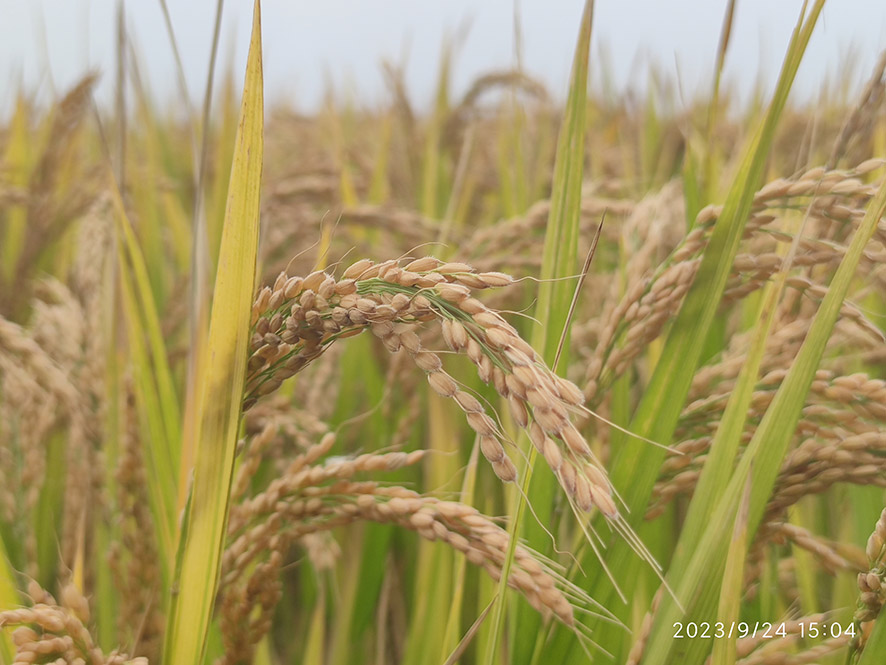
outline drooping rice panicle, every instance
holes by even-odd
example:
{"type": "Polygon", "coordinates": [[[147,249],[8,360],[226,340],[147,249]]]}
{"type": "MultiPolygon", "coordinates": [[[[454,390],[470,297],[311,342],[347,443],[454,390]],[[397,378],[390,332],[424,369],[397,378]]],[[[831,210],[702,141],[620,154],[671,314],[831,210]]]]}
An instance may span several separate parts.
{"type": "Polygon", "coordinates": [[[472,295],[474,290],[507,286],[514,280],[499,272],[476,272],[469,265],[427,257],[408,261],[358,261],[345,270],[340,280],[320,270],[303,277],[280,274],[273,285],[260,290],[252,309],[253,332],[244,406],[246,410],[318,357],[336,340],[369,331],[392,353],[404,351],[427,376],[429,385],[438,394],[456,402],[480,441],[480,450],[503,482],[514,482],[518,471],[507,454],[502,430],[475,396],[464,390],[444,369],[440,355],[423,347],[416,329],[423,324],[439,322],[444,339],[452,351],[465,354],[475,366],[479,377],[507,400],[515,422],[525,429],[571,499],[583,510],[599,509],[609,518],[617,519],[618,513],[606,475],[569,416],[583,404],[583,394],[574,384],[552,373],[511,324],[472,295]]]}

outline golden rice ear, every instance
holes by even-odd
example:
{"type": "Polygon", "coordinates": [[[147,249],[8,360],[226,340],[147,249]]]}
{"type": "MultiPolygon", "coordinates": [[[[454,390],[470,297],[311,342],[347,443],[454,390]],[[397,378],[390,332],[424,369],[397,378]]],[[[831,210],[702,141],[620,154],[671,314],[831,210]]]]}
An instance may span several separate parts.
{"type": "Polygon", "coordinates": [[[34,662],[36,657],[59,657],[52,662],[77,663],[82,662],[107,663],[112,662],[135,665],[148,665],[148,660],[144,656],[131,659],[115,650],[106,660],[102,651],[96,644],[87,627],[90,611],[88,602],[76,585],[68,582],[61,589],[61,605],[32,579],[28,585],[31,607],[0,611],[0,626],[20,626],[13,632],[11,649],[16,658],[7,662],[34,662]]]}
{"type": "MultiPolygon", "coordinates": [[[[273,288],[261,289],[252,310],[262,314],[252,323],[251,352],[247,367],[245,407],[251,408],[259,398],[279,390],[283,381],[310,364],[337,341],[368,328],[391,354],[406,350],[414,364],[428,375],[429,386],[440,395],[454,400],[465,415],[467,423],[481,438],[480,449],[501,481],[510,483],[518,477],[518,471],[505,452],[501,430],[476,397],[464,390],[444,370],[440,354],[425,349],[413,327],[426,320],[439,320],[443,338],[454,352],[465,351],[483,382],[492,385],[508,403],[519,427],[538,429],[561,441],[568,458],[586,462],[594,459],[590,447],[568,416],[582,396],[577,386],[553,373],[499,312],[490,309],[472,295],[473,291],[489,287],[482,281],[466,287],[465,275],[476,275],[471,266],[461,263],[440,264],[435,260],[417,264],[425,278],[436,276],[433,290],[417,286],[396,260],[370,265],[362,259],[343,272],[360,276],[343,280],[353,284],[353,292],[344,296],[332,278],[317,270],[304,279],[278,275],[273,288]],[[328,299],[319,297],[309,287],[327,282],[328,299]],[[287,289],[290,284],[298,284],[302,290],[287,289]]],[[[617,517],[609,483],[596,482],[602,471],[578,482],[561,471],[563,454],[549,448],[558,445],[552,440],[536,450],[555,465],[552,470],[571,499],[586,512],[597,506],[607,515],[617,517]]]]}

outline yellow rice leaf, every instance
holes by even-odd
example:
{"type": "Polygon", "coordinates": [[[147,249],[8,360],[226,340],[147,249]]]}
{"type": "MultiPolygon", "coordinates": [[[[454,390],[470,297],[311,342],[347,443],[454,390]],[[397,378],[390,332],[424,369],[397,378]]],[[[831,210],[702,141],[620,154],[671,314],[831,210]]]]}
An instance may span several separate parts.
{"type": "Polygon", "coordinates": [[[254,19],[218,264],[207,346],[207,360],[199,376],[194,431],[196,455],[192,489],[180,533],[175,588],[168,619],[163,663],[202,663],[219,578],[228,514],[230,489],[240,415],[245,372],[259,230],[259,204],[263,146],[263,110],[260,3],[255,0],[254,19]]]}
{"type": "MultiPolygon", "coordinates": [[[[4,158],[8,182],[13,185],[25,187],[29,176],[31,156],[29,152],[32,138],[28,133],[27,114],[28,110],[23,97],[19,96],[16,101],[16,108],[9,125],[7,143],[4,158]]],[[[10,205],[6,211],[6,224],[2,230],[0,256],[2,268],[2,279],[4,284],[10,284],[13,278],[26,232],[27,218],[25,205],[10,205]]]]}
{"type": "MultiPolygon", "coordinates": [[[[0,538],[0,610],[13,609],[20,605],[20,601],[15,584],[12,570],[7,559],[4,543],[0,538]]],[[[15,650],[9,630],[0,630],[0,665],[6,665],[13,663],[15,650]]]]}

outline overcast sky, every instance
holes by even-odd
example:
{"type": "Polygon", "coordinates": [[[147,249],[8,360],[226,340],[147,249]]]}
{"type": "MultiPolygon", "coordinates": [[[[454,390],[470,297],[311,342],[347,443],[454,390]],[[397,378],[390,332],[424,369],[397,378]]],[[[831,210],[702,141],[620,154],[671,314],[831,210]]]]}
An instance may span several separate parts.
{"type": "MultiPolygon", "coordinates": [[[[339,91],[349,90],[370,104],[384,99],[385,91],[379,65],[383,59],[405,64],[409,92],[415,103],[426,104],[431,98],[444,36],[467,24],[470,29],[456,56],[454,78],[456,93],[463,92],[477,74],[514,65],[514,11],[520,9],[525,69],[548,83],[554,95],[563,96],[583,2],[579,0],[267,0],[263,2],[265,75],[268,100],[291,102],[306,110],[317,104],[329,79],[339,91]]],[[[100,99],[107,100],[113,87],[116,0],[0,0],[0,112],[5,113],[19,82],[45,96],[70,85],[90,67],[103,71],[100,99]]],[[[597,68],[605,59],[619,89],[642,84],[651,60],[664,72],[677,78],[687,95],[709,84],[726,0],[597,0],[592,49],[597,68]]],[[[868,76],[878,53],[886,48],[886,0],[829,0],[819,22],[798,79],[797,91],[808,96],[852,54],[856,65],[852,81],[856,83],[868,76]]],[[[770,85],[774,82],[802,1],[798,0],[738,0],[736,21],[727,62],[727,76],[748,91],[761,71],[770,85]]],[[[156,97],[174,102],[176,94],[172,54],[158,0],[131,0],[125,3],[127,27],[156,97]]],[[[212,0],[168,0],[192,96],[199,99],[204,84],[216,1],[212,0]]],[[[247,47],[252,1],[228,0],[224,12],[221,65],[232,64],[240,82],[247,47]]]]}

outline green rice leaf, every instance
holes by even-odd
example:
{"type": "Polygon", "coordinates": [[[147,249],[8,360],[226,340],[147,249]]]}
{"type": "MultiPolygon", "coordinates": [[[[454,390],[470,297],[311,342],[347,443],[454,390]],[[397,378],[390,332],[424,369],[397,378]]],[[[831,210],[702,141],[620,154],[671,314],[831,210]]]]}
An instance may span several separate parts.
{"type": "MultiPolygon", "coordinates": [[[[585,118],[587,103],[588,66],[594,2],[587,0],[581,19],[578,40],[574,54],[569,92],[563,124],[559,135],[551,197],[551,205],[546,232],[535,317],[539,324],[533,330],[532,343],[547,363],[553,366],[562,334],[566,336],[562,349],[568,349],[568,317],[575,286],[574,280],[562,279],[576,274],[583,170],[585,155],[585,118]]],[[[520,528],[524,529],[528,543],[543,552],[552,548],[544,526],[550,523],[554,498],[558,486],[553,474],[546,471],[534,477],[533,470],[537,455],[536,449],[529,444],[527,463],[523,471],[522,490],[515,498],[516,506],[511,512],[510,541],[499,584],[498,599],[493,610],[491,640],[486,663],[493,663],[499,636],[503,628],[505,591],[520,528]],[[526,501],[533,505],[534,515],[523,522],[526,501]]],[[[514,633],[514,656],[527,662],[533,653],[536,640],[543,637],[540,618],[534,611],[524,607],[517,616],[517,627],[514,633]]]]}
{"type": "MultiPolygon", "coordinates": [[[[736,625],[739,620],[748,536],[748,514],[751,484],[749,477],[735,522],[732,544],[727,555],[726,570],[723,580],[716,621],[725,626],[736,625]]],[[[714,640],[711,665],[735,665],[737,635],[730,630],[722,637],[714,640]]]]}
{"type": "Polygon", "coordinates": [[[113,178],[111,184],[112,200],[121,237],[120,264],[129,268],[120,270],[122,287],[129,290],[133,297],[127,320],[130,331],[130,338],[135,344],[144,345],[142,341],[133,339],[137,336],[142,337],[147,341],[145,371],[149,372],[157,398],[162,436],[163,454],[167,459],[170,469],[178,469],[178,454],[181,424],[179,403],[167,357],[166,349],[156,302],[154,298],[146,262],[123,203],[122,196],[113,178]]]}
{"type": "Polygon", "coordinates": [[[883,655],[886,651],[886,612],[881,611],[876,621],[859,660],[855,665],[879,665],[882,663],[883,655]]]}
{"type": "Polygon", "coordinates": [[[161,554],[163,568],[167,575],[171,566],[174,550],[176,472],[167,437],[168,433],[164,425],[164,413],[155,379],[156,373],[144,340],[140,333],[143,329],[143,319],[138,306],[134,288],[126,270],[120,270],[120,292],[123,315],[129,332],[128,339],[129,354],[133,369],[136,401],[144,442],[144,458],[146,466],[149,501],[154,518],[154,526],[161,554]]]}

